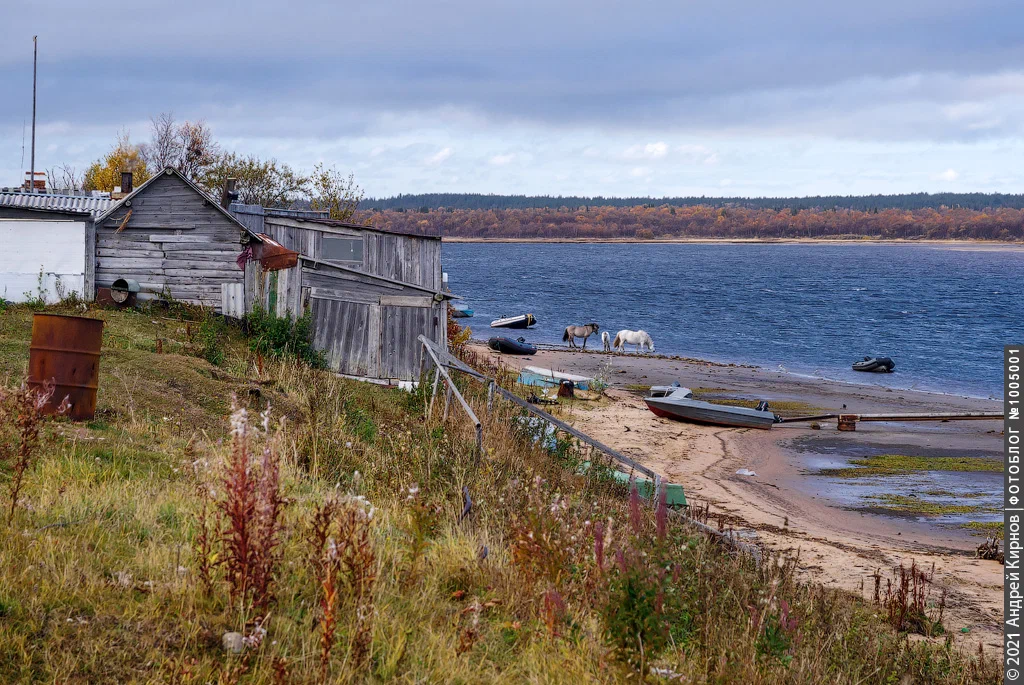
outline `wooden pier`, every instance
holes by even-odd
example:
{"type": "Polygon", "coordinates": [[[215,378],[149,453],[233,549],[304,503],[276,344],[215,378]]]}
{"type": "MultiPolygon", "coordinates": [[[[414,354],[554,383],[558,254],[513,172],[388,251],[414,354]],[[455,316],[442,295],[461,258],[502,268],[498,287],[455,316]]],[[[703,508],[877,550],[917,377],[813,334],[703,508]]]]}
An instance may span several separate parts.
{"type": "Polygon", "coordinates": [[[825,414],[803,417],[782,418],[781,423],[816,421],[832,419],[837,419],[837,428],[841,431],[855,431],[857,422],[873,422],[946,421],[977,420],[1003,420],[1003,413],[985,412],[969,412],[935,413],[923,412],[925,413],[872,413],[868,414],[840,413],[825,414]]]}

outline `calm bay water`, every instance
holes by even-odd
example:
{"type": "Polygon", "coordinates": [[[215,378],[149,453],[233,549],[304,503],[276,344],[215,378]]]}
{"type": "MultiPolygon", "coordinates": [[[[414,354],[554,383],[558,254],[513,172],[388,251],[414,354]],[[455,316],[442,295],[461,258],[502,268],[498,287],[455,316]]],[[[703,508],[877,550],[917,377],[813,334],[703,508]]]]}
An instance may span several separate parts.
{"type": "Polygon", "coordinates": [[[738,244],[515,244],[444,243],[443,264],[453,289],[476,314],[469,322],[477,338],[494,334],[488,323],[498,316],[532,312],[540,323],[531,331],[515,332],[533,342],[559,343],[566,324],[596,321],[613,335],[620,329],[643,329],[652,335],[658,352],[749,364],[839,380],[980,396],[1002,398],[1002,345],[1024,342],[1024,298],[1012,288],[1024,278],[1024,251],[918,245],[738,244]],[[896,372],[890,375],[853,373],[849,365],[865,355],[890,355],[897,362],[896,372]]]}

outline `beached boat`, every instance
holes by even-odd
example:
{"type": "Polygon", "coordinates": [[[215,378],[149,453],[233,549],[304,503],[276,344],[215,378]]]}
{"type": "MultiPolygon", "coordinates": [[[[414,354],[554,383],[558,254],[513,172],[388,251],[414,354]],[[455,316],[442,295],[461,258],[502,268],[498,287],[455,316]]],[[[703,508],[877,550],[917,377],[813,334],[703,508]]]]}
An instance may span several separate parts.
{"type": "Polygon", "coordinates": [[[519,383],[525,385],[547,387],[558,387],[564,381],[572,381],[576,389],[583,390],[588,390],[594,379],[588,377],[554,371],[552,369],[530,366],[524,366],[519,377],[519,383]]]}
{"type": "Polygon", "coordinates": [[[536,318],[530,313],[520,315],[500,318],[492,321],[490,326],[496,328],[502,328],[525,329],[537,324],[536,318]]]}
{"type": "Polygon", "coordinates": [[[538,348],[526,342],[524,338],[514,339],[506,337],[493,337],[488,340],[488,346],[492,349],[505,354],[524,355],[534,355],[538,348]]]}
{"type": "Polygon", "coordinates": [[[871,357],[865,356],[862,360],[852,364],[852,369],[856,371],[869,372],[892,372],[895,367],[894,361],[888,357],[871,357]]]}
{"type": "Polygon", "coordinates": [[[674,384],[673,386],[652,386],[650,395],[644,399],[649,409],[656,415],[667,418],[704,424],[750,428],[770,429],[778,420],[775,414],[768,409],[766,402],[762,402],[757,409],[716,404],[693,399],[692,390],[674,384]]]}
{"type": "Polygon", "coordinates": [[[455,318],[466,318],[473,317],[474,313],[473,309],[466,307],[462,305],[456,305],[452,307],[452,316],[455,318]]]}

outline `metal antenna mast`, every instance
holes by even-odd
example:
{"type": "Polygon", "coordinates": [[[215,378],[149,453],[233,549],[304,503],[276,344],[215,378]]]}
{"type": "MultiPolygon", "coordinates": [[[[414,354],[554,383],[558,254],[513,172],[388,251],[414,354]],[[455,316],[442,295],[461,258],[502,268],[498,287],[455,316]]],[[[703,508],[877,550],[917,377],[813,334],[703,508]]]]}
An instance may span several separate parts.
{"type": "Polygon", "coordinates": [[[29,192],[35,193],[35,150],[36,128],[36,90],[37,68],[37,36],[33,36],[33,87],[32,112],[31,160],[29,192]]]}

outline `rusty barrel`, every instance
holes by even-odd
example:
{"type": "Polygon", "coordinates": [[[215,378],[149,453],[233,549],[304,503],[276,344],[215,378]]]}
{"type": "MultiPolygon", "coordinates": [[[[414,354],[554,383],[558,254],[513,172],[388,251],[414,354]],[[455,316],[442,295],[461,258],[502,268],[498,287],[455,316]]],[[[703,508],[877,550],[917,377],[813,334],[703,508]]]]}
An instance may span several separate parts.
{"type": "Polygon", "coordinates": [[[103,324],[103,320],[81,317],[38,313],[34,315],[28,377],[28,385],[39,390],[48,382],[55,383],[55,391],[44,408],[44,413],[53,414],[66,396],[70,405],[68,416],[75,420],[93,419],[96,407],[103,324]]]}

